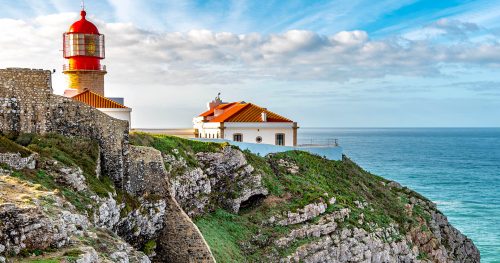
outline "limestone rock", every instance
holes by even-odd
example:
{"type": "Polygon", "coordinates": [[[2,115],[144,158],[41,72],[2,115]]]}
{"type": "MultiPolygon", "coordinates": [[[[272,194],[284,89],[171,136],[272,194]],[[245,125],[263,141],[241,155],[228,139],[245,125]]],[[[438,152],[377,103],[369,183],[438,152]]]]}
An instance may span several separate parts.
{"type": "Polygon", "coordinates": [[[191,217],[215,210],[216,207],[223,207],[230,211],[237,213],[243,203],[257,197],[263,197],[269,193],[262,185],[260,174],[256,173],[254,168],[248,164],[247,160],[242,152],[231,147],[225,147],[219,152],[205,152],[197,153],[196,157],[201,167],[192,168],[187,166],[185,162],[181,159],[174,156],[164,156],[165,162],[175,169],[184,171],[182,174],[174,176],[170,175],[172,190],[177,200],[186,212],[191,217]]]}
{"type": "Polygon", "coordinates": [[[125,204],[118,204],[111,194],[109,194],[108,198],[101,198],[97,196],[92,197],[98,204],[97,209],[94,214],[94,223],[96,226],[112,230],[117,225],[120,220],[120,211],[124,208],[125,204]]]}
{"type": "Polygon", "coordinates": [[[23,158],[20,153],[0,153],[0,163],[3,163],[8,165],[12,168],[17,170],[26,169],[35,169],[38,156],[39,155],[35,153],[23,158]]]}
{"type": "Polygon", "coordinates": [[[277,162],[278,166],[285,168],[290,174],[295,174],[299,173],[300,169],[300,167],[296,164],[283,159],[279,159],[277,162]]]}
{"type": "Polygon", "coordinates": [[[282,225],[283,226],[296,224],[304,222],[318,216],[322,214],[326,211],[327,206],[325,203],[321,202],[319,203],[315,203],[309,204],[302,208],[303,209],[299,209],[295,212],[288,211],[284,219],[281,220],[277,222],[278,225],[282,225]]]}
{"type": "Polygon", "coordinates": [[[87,189],[87,187],[84,175],[83,176],[83,171],[78,167],[75,168],[71,167],[63,167],[59,169],[58,173],[56,173],[56,181],[60,183],[65,184],[69,186],[76,191],[82,191],[87,189]]]}

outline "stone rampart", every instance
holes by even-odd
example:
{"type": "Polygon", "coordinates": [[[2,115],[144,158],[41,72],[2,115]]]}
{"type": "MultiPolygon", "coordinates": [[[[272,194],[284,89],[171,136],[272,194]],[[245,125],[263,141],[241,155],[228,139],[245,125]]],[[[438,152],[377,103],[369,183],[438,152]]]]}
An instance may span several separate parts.
{"type": "MultiPolygon", "coordinates": [[[[158,238],[158,250],[160,260],[171,262],[211,262],[215,261],[206,242],[196,226],[178,204],[171,192],[161,153],[153,148],[129,146],[128,138],[129,130],[127,122],[112,118],[98,110],[80,102],[52,94],[51,79],[51,71],[23,69],[0,69],[0,133],[7,134],[31,133],[38,134],[56,133],[67,136],[78,136],[94,139],[99,142],[100,154],[100,171],[114,180],[115,185],[140,200],[160,198],[153,203],[143,202],[144,211],[158,210],[156,221],[148,221],[139,214],[131,214],[132,220],[121,220],[132,227],[121,226],[123,231],[117,231],[127,240],[137,245],[141,243],[138,237],[132,237],[132,228],[142,229],[146,234],[138,233],[147,239],[158,238]]],[[[13,158],[18,156],[4,155],[5,159],[13,158]]]]}
{"type": "Polygon", "coordinates": [[[157,261],[162,262],[198,262],[203,263],[216,262],[200,231],[190,218],[179,205],[170,190],[169,177],[164,165],[164,161],[161,152],[155,149],[148,147],[144,147],[130,146],[130,161],[126,175],[126,183],[125,187],[126,191],[136,197],[146,196],[150,198],[153,196],[159,196],[166,202],[164,226],[157,241],[158,245],[157,252],[157,261]]]}
{"type": "Polygon", "coordinates": [[[51,74],[50,70],[10,69],[0,69],[0,132],[5,134],[32,133],[41,134],[56,133],[68,136],[80,136],[98,140],[100,148],[102,172],[112,178],[118,186],[123,186],[123,176],[126,169],[128,149],[128,123],[123,121],[112,118],[96,109],[82,103],[60,96],[52,95],[51,74]]]}

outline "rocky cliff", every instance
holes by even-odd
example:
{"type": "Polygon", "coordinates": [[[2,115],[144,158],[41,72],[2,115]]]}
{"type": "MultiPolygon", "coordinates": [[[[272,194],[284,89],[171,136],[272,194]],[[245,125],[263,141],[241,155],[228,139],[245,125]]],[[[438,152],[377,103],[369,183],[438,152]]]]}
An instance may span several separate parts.
{"type": "Polygon", "coordinates": [[[473,243],[451,225],[433,203],[409,189],[366,172],[345,157],[342,161],[331,161],[302,152],[290,152],[261,157],[224,144],[196,142],[173,137],[142,134],[129,134],[126,123],[113,119],[90,107],[52,94],[50,83],[50,72],[12,69],[0,71],[0,262],[215,262],[362,262],[479,262],[479,252],[473,243]]]}
{"type": "Polygon", "coordinates": [[[144,134],[133,134],[130,143],[155,147],[162,152],[176,198],[187,213],[192,216],[206,239],[218,262],[479,262],[479,252],[473,243],[452,226],[431,201],[405,187],[366,172],[347,158],[340,161],[331,161],[302,152],[290,152],[261,157],[224,145],[217,146],[161,136],[151,136],[144,134]]]}

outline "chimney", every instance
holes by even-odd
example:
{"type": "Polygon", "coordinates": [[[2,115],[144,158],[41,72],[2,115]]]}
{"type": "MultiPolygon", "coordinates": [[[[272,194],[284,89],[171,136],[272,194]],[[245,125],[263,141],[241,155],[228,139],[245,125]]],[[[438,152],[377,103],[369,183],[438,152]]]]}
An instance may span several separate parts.
{"type": "Polygon", "coordinates": [[[209,110],[211,110],[222,104],[223,104],[223,103],[220,97],[220,92],[217,97],[213,100],[207,104],[208,111],[209,110]]]}
{"type": "Polygon", "coordinates": [[[261,118],[263,122],[267,122],[267,114],[265,111],[261,113],[261,118]]]}

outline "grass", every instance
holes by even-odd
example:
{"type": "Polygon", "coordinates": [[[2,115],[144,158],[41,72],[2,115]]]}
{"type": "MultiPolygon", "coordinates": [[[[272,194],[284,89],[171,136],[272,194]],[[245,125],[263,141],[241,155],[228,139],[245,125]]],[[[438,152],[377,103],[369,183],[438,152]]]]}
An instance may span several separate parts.
{"type": "Polygon", "coordinates": [[[418,256],[417,257],[418,260],[429,260],[429,258],[428,254],[424,252],[420,252],[418,256]]]}
{"type": "Polygon", "coordinates": [[[196,223],[210,247],[218,263],[219,262],[245,262],[247,257],[239,245],[239,243],[249,239],[253,233],[248,227],[251,225],[243,218],[237,215],[231,214],[223,210],[218,210],[213,213],[204,217],[196,222],[196,223]]]}
{"type": "MultiPolygon", "coordinates": [[[[348,207],[351,211],[351,216],[343,223],[343,227],[362,227],[369,231],[371,227],[387,227],[392,224],[400,225],[400,232],[404,234],[409,225],[415,224],[417,220],[405,213],[405,204],[412,192],[386,187],[388,181],[365,171],[346,157],[341,161],[331,161],[305,152],[295,151],[275,154],[267,157],[263,157],[244,151],[246,159],[262,177],[262,183],[268,189],[270,196],[276,200],[274,204],[248,208],[243,210],[237,215],[221,210],[196,218],[196,222],[213,251],[217,261],[224,262],[252,261],[252,257],[257,262],[263,253],[274,253],[280,255],[286,255],[292,252],[292,248],[280,249],[269,246],[268,242],[291,231],[295,226],[277,228],[272,226],[266,226],[261,223],[273,216],[288,211],[295,211],[310,203],[319,202],[327,202],[329,198],[335,197],[337,201],[335,205],[331,205],[327,208],[328,213],[348,207]],[[297,174],[291,174],[277,163],[281,159],[297,164],[301,171],[297,174]],[[365,202],[369,204],[365,209],[358,208],[354,201],[365,202]],[[361,224],[357,221],[363,216],[365,222],[370,222],[375,224],[361,224]]],[[[135,133],[130,136],[131,144],[154,147],[164,153],[184,158],[190,167],[199,167],[195,154],[199,152],[218,152],[225,144],[199,142],[170,136],[135,133]]],[[[296,248],[306,241],[299,241],[291,245],[296,248]]]]}
{"type": "Polygon", "coordinates": [[[146,242],[142,250],[146,255],[150,255],[154,253],[156,249],[157,245],[156,241],[154,240],[148,240],[150,241],[146,242]]]}
{"type": "Polygon", "coordinates": [[[32,154],[32,151],[18,144],[3,136],[0,136],[0,153],[20,153],[23,158],[28,156],[32,154]]]}
{"type": "Polygon", "coordinates": [[[61,259],[27,259],[19,262],[26,263],[60,263],[61,261],[61,259]]]}
{"type": "MultiPolygon", "coordinates": [[[[418,216],[427,219],[428,215],[422,208],[415,206],[414,215],[405,214],[405,206],[411,196],[418,196],[414,192],[404,189],[390,188],[386,186],[389,181],[365,171],[346,157],[341,161],[332,161],[303,152],[294,151],[276,154],[266,157],[261,157],[248,152],[244,152],[249,163],[255,167],[257,172],[262,174],[263,183],[270,193],[270,198],[276,200],[274,204],[264,204],[260,206],[246,209],[235,215],[222,210],[218,210],[210,214],[198,218],[196,222],[214,253],[217,261],[224,262],[237,262],[243,259],[252,262],[262,262],[262,255],[275,255],[283,257],[292,253],[301,245],[312,242],[314,238],[299,239],[285,248],[276,248],[271,242],[285,235],[298,226],[288,226],[282,227],[270,226],[262,223],[274,215],[279,215],[287,211],[294,211],[314,202],[326,202],[331,197],[335,197],[337,201],[335,205],[328,205],[327,213],[339,210],[343,208],[349,208],[352,212],[347,220],[339,224],[343,228],[359,227],[369,231],[374,227],[388,227],[393,224],[397,224],[402,235],[413,226],[418,225],[418,216]],[[285,168],[278,165],[280,159],[297,164],[300,168],[300,172],[296,174],[289,173],[285,168]],[[358,208],[354,201],[367,202],[368,206],[364,208],[358,208]],[[362,213],[365,221],[371,224],[359,224],[362,213]]],[[[393,236],[392,240],[399,240],[401,236],[393,236]]],[[[318,218],[314,218],[311,223],[316,222],[318,218]]]]}
{"type": "Polygon", "coordinates": [[[84,253],[81,250],[77,249],[71,249],[73,250],[66,251],[63,255],[63,256],[72,257],[77,257],[84,253]]]}
{"type": "Polygon", "coordinates": [[[81,212],[86,211],[92,213],[92,209],[88,207],[95,202],[89,197],[94,193],[102,197],[107,197],[109,193],[114,193],[114,188],[113,183],[109,177],[105,176],[97,177],[95,173],[96,169],[99,150],[97,142],[89,139],[74,137],[65,137],[61,135],[49,134],[44,136],[29,134],[21,134],[14,138],[16,142],[9,140],[4,137],[0,137],[1,144],[4,150],[11,149],[25,149],[30,152],[37,152],[39,155],[39,164],[49,160],[56,160],[66,166],[81,168],[86,179],[86,183],[89,187],[89,191],[76,191],[66,186],[57,183],[52,175],[43,169],[15,171],[12,175],[23,180],[42,185],[46,190],[56,190],[77,208],[81,212]]]}
{"type": "MultiPolygon", "coordinates": [[[[263,157],[244,151],[247,160],[262,177],[263,186],[269,190],[269,196],[263,204],[243,209],[239,214],[232,214],[222,209],[197,217],[195,221],[219,262],[263,262],[265,254],[283,257],[292,253],[301,245],[315,240],[309,238],[297,240],[285,248],[278,248],[272,244],[278,238],[286,235],[298,226],[278,226],[263,223],[272,216],[278,216],[287,211],[295,211],[313,202],[327,202],[330,197],[336,197],[336,204],[327,206],[327,214],[348,207],[351,211],[350,217],[339,225],[343,227],[361,227],[368,231],[373,227],[386,227],[394,223],[398,225],[402,235],[411,227],[430,220],[430,216],[423,207],[415,205],[411,214],[407,214],[405,208],[411,197],[427,200],[406,188],[390,188],[386,186],[389,181],[365,171],[346,157],[341,161],[332,161],[300,151],[281,153],[263,157]],[[300,173],[292,174],[278,163],[282,159],[300,166],[300,173]],[[356,201],[369,203],[366,208],[357,208],[356,201]],[[373,224],[361,224],[357,221],[363,216],[365,221],[373,224]]],[[[95,172],[98,147],[95,141],[78,138],[67,138],[56,135],[39,136],[21,135],[15,139],[19,144],[10,141],[3,137],[2,149],[25,149],[30,152],[38,152],[43,160],[54,159],[66,165],[81,167],[91,191],[103,196],[114,191],[113,182],[106,176],[97,179],[95,172]]],[[[196,158],[197,152],[218,152],[228,144],[199,142],[170,136],[135,133],[130,135],[130,144],[153,147],[165,154],[173,155],[178,159],[183,158],[189,167],[201,167],[196,158]]],[[[45,170],[33,170],[15,171],[14,176],[39,184],[50,190],[58,189],[61,194],[79,209],[84,210],[91,201],[86,192],[77,192],[57,184],[45,170]]],[[[117,190],[117,201],[127,205],[121,212],[126,214],[139,206],[137,200],[123,192],[117,190]]],[[[143,251],[152,252],[156,244],[153,239],[145,244],[143,251]]],[[[214,192],[212,198],[221,198],[220,193],[214,192]]],[[[173,175],[184,172],[173,169],[173,175]]],[[[225,182],[229,187],[236,182],[225,182]]],[[[317,222],[318,218],[314,218],[311,223],[317,222]]]]}
{"type": "Polygon", "coordinates": [[[198,165],[195,154],[199,152],[219,152],[226,144],[207,142],[202,142],[184,139],[175,136],[159,135],[153,135],[145,133],[132,133],[130,136],[130,145],[147,146],[152,147],[166,154],[172,154],[177,157],[181,157],[185,159],[189,167],[194,167],[198,165]]]}

